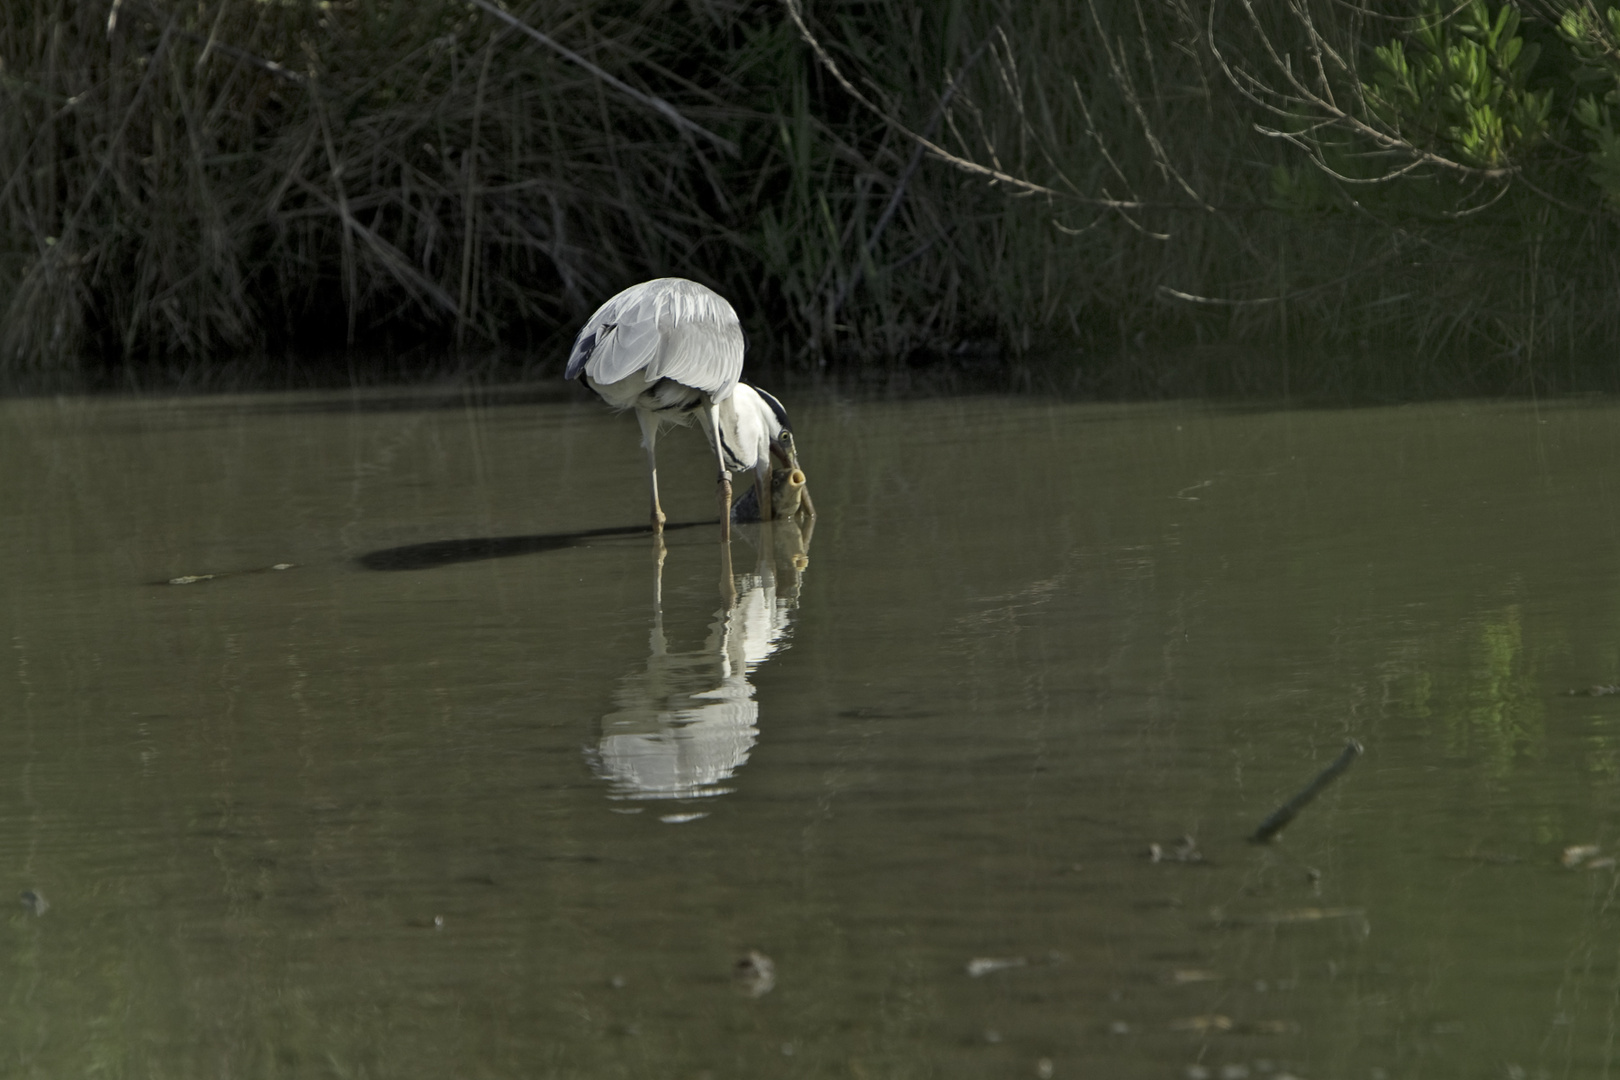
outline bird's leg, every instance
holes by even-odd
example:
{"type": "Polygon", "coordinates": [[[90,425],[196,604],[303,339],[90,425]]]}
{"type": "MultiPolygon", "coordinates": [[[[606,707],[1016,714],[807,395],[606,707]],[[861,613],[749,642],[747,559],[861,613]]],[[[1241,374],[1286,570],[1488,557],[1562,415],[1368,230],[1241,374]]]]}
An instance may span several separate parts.
{"type": "Polygon", "coordinates": [[[729,543],[723,542],[721,546],[721,574],[720,587],[722,601],[728,612],[737,603],[737,592],[729,543]]]}
{"type": "Polygon", "coordinates": [[[718,497],[720,514],[721,542],[729,542],[732,497],[730,472],[726,466],[722,439],[720,434],[718,410],[705,394],[703,406],[704,421],[708,428],[711,444],[716,453],[719,465],[718,484],[718,497]]]}
{"type": "Polygon", "coordinates": [[[661,532],[654,533],[655,545],[654,551],[655,557],[654,607],[661,615],[661,600],[662,572],[665,564],[667,553],[667,548],[661,532]]]}
{"type": "Polygon", "coordinates": [[[722,541],[730,542],[730,523],[732,500],[731,480],[729,471],[722,469],[719,475],[718,486],[718,497],[721,525],[721,537],[722,541]]]}
{"type": "Polygon", "coordinates": [[[666,519],[659,502],[656,468],[655,446],[658,429],[658,421],[652,414],[638,409],[636,414],[643,434],[643,445],[647,452],[651,497],[651,520],[654,533],[661,534],[666,519]]]}
{"type": "Polygon", "coordinates": [[[657,487],[656,466],[650,462],[651,503],[651,522],[654,533],[661,536],[666,519],[666,515],[662,512],[659,500],[657,487]]]}
{"type": "Polygon", "coordinates": [[[653,624],[650,634],[650,646],[652,655],[656,657],[663,656],[668,649],[663,627],[662,598],[662,571],[665,563],[666,547],[661,533],[655,533],[655,575],[654,579],[653,624]]]}

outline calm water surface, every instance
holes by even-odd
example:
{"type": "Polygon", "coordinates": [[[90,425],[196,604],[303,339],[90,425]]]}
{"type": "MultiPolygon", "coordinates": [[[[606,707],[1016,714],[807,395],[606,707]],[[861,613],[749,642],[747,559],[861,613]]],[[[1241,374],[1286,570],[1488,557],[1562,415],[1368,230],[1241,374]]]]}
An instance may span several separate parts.
{"type": "MultiPolygon", "coordinates": [[[[670,530],[663,560],[640,526],[646,502],[635,423],[572,397],[395,395],[19,402],[0,406],[0,896],[0,1075],[20,1077],[1006,1077],[1343,1078],[1601,1076],[1620,1063],[1620,696],[1566,693],[1620,683],[1620,409],[1607,403],[1444,406],[1320,412],[1093,406],[999,399],[791,402],[820,516],[812,533],[740,527],[726,569],[713,524],[670,530]],[[1272,846],[1243,839],[1354,737],[1367,753],[1272,846]],[[774,962],[774,982],[733,972],[752,949],[774,962]]],[[[660,444],[665,507],[677,523],[712,515],[710,471],[695,431],[660,444]]]]}

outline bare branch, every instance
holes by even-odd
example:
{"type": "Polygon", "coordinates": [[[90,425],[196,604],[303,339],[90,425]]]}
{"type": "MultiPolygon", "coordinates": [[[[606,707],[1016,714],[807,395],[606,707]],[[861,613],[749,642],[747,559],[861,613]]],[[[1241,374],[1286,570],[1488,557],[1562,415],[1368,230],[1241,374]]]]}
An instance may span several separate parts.
{"type": "Polygon", "coordinates": [[[1162,174],[1173,178],[1186,194],[1198,203],[1208,212],[1214,209],[1171,164],[1167,153],[1153,132],[1151,124],[1130,77],[1108,40],[1093,0],[1088,5],[1093,22],[1103,43],[1112,76],[1137,117],[1144,137],[1162,174]]]}
{"type": "Polygon", "coordinates": [[[680,129],[707,139],[732,156],[737,156],[739,152],[735,143],[711,132],[685,117],[664,99],[647,94],[631,86],[555,40],[525,23],[488,0],[469,0],[476,6],[525,34],[629,97],[659,112],[680,129]]]}
{"type": "Polygon", "coordinates": [[[1467,165],[1423,148],[1364,117],[1369,114],[1356,79],[1356,113],[1340,106],[1333,97],[1332,83],[1324,57],[1342,72],[1353,76],[1353,66],[1334,49],[1319,30],[1304,3],[1294,0],[1287,8],[1305,34],[1319,89],[1314,89],[1297,75],[1290,57],[1280,52],[1262,25],[1251,0],[1240,0],[1262,49],[1286,89],[1281,89],[1251,72],[1232,68],[1222,53],[1214,37],[1215,3],[1211,3],[1207,26],[1208,45],[1222,71],[1242,96],[1274,115],[1307,125],[1304,132],[1292,132],[1255,126],[1261,134],[1284,139],[1307,151],[1315,165],[1336,178],[1347,183],[1383,183],[1405,175],[1417,166],[1431,166],[1459,176],[1501,180],[1519,173],[1517,166],[1483,168],[1467,165]],[[1327,166],[1319,144],[1307,134],[1326,126],[1338,127],[1366,139],[1382,149],[1408,158],[1409,164],[1373,178],[1350,179],[1327,166]]]}
{"type": "Polygon", "coordinates": [[[1498,192],[1492,197],[1480,205],[1466,210],[1449,212],[1442,211],[1441,216],[1452,219],[1459,219],[1479,213],[1494,205],[1503,198],[1513,185],[1511,180],[1507,183],[1503,184],[1498,192]]]}
{"type": "Polygon", "coordinates": [[[1288,302],[1331,288],[1366,274],[1370,268],[1388,260],[1386,255],[1335,279],[1282,295],[1244,300],[1208,297],[1184,292],[1161,284],[1156,291],[1163,295],[1188,302],[1227,307],[1253,307],[1288,302]]]}
{"type": "MultiPolygon", "coordinates": [[[[935,142],[912,130],[891,114],[878,106],[848,79],[805,22],[796,0],[782,0],[801,37],[812,50],[822,65],[848,94],[884,122],[936,158],[961,171],[1014,188],[1025,193],[1117,209],[1143,209],[1148,205],[1140,202],[1090,198],[1059,191],[978,163],[950,152],[935,142]]],[[[487,0],[473,0],[481,4],[487,0]]]]}

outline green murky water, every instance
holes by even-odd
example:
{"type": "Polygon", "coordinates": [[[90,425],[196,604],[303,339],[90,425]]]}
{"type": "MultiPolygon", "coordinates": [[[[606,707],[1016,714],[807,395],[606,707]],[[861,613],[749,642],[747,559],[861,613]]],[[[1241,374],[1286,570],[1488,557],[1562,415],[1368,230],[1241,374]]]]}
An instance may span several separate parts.
{"type": "MultiPolygon", "coordinates": [[[[23,1077],[1011,1077],[1360,1078],[1607,1075],[1620,1044],[1620,697],[1563,693],[1620,682],[1620,409],[1605,403],[1251,413],[972,399],[905,403],[791,402],[820,516],[811,537],[739,528],[727,587],[712,525],[671,530],[661,568],[650,539],[597,531],[641,524],[646,499],[634,422],[550,393],[469,400],[409,395],[0,404],[0,891],[37,896],[0,919],[0,1075],[23,1077]],[[1367,753],[1271,847],[1244,842],[1257,823],[1355,737],[1367,753]],[[771,959],[774,977],[733,970],[752,949],[771,959]]],[[[713,514],[702,440],[689,431],[660,444],[665,507],[677,523],[713,514]]]]}

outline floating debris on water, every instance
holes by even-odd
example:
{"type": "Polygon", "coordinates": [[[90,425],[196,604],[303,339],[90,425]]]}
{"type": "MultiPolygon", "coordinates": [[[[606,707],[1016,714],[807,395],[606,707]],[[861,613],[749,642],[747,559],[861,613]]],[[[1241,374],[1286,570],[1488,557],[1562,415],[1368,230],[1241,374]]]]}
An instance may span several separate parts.
{"type": "Polygon", "coordinates": [[[1473,851],[1467,853],[1447,857],[1449,860],[1471,862],[1487,865],[1514,865],[1524,861],[1523,856],[1507,853],[1473,851]]]}
{"type": "Polygon", "coordinates": [[[1053,1061],[1049,1058],[1042,1057],[1036,1062],[1035,1069],[1035,1073],[1039,1080],[1050,1080],[1054,1075],[1055,1067],[1053,1061]]]}
{"type": "Polygon", "coordinates": [[[965,968],[968,975],[975,978],[1003,970],[1036,966],[1056,966],[1066,963],[1068,958],[1064,953],[1053,950],[1041,956],[985,957],[970,959],[965,968]]]}
{"type": "Polygon", "coordinates": [[[1596,685],[1581,689],[1571,689],[1563,692],[1563,696],[1595,697],[1620,695],[1620,684],[1612,684],[1610,685],[1596,685]]]}
{"type": "Polygon", "coordinates": [[[1248,916],[1228,916],[1220,909],[1211,910],[1211,923],[1217,927],[1274,926],[1304,924],[1343,919],[1365,919],[1365,910],[1361,908],[1343,907],[1320,908],[1310,907],[1248,916]]]}
{"type": "Polygon", "coordinates": [[[775,965],[773,960],[757,950],[751,950],[733,964],[733,978],[750,997],[757,998],[771,991],[775,984],[775,965]]]}
{"type": "Polygon", "coordinates": [[[1166,847],[1155,842],[1149,845],[1148,854],[1151,862],[1199,863],[1205,861],[1196,841],[1192,836],[1183,836],[1174,847],[1166,847]]]}
{"type": "Polygon", "coordinates": [[[996,972],[1028,966],[1030,962],[1027,957],[1020,956],[1016,957],[996,958],[983,957],[971,959],[966,966],[966,972],[970,977],[977,978],[996,972]]]}
{"type": "Polygon", "coordinates": [[[1565,848],[1562,854],[1561,863],[1566,869],[1575,869],[1599,855],[1601,849],[1599,845],[1591,844],[1573,845],[1565,848]]]}
{"type": "Polygon", "coordinates": [[[680,824],[695,821],[709,816],[707,812],[690,812],[686,813],[673,813],[660,816],[659,820],[664,823],[671,824],[680,824]]]}
{"type": "Polygon", "coordinates": [[[1175,1020],[1170,1023],[1170,1029],[1174,1031],[1194,1032],[1202,1034],[1232,1031],[1233,1021],[1227,1016],[1216,1014],[1209,1014],[1175,1020]]]}
{"type": "Polygon", "coordinates": [[[270,572],[280,572],[296,568],[297,564],[283,562],[264,567],[259,567],[243,570],[176,576],[161,583],[173,586],[194,584],[231,577],[270,572]]]}
{"type": "Polygon", "coordinates": [[[1185,985],[1218,981],[1222,979],[1221,975],[1215,971],[1204,969],[1178,969],[1169,973],[1166,977],[1166,981],[1172,985],[1185,985]]]}
{"type": "Polygon", "coordinates": [[[49,910],[50,904],[41,892],[31,889],[20,892],[19,899],[21,904],[37,917],[42,916],[49,910]]]}
{"type": "MultiPolygon", "coordinates": [[[[1239,1021],[1221,1014],[1207,1014],[1174,1020],[1169,1023],[1170,1030],[1205,1035],[1221,1033],[1239,1036],[1260,1035],[1279,1035],[1296,1033],[1300,1028],[1299,1023],[1289,1020],[1239,1021]]],[[[1256,1062],[1256,1070],[1263,1073],[1271,1071],[1272,1062],[1256,1062]]]]}
{"type": "Polygon", "coordinates": [[[1589,871],[1610,870],[1617,868],[1617,859],[1613,856],[1603,856],[1599,845],[1576,845],[1565,848],[1561,857],[1561,864],[1569,870],[1582,869],[1589,871]]]}
{"type": "Polygon", "coordinates": [[[1274,838],[1323,790],[1348,769],[1355,759],[1363,753],[1363,745],[1351,738],[1337,758],[1305,787],[1261,822],[1250,838],[1251,842],[1266,843],[1274,838]]]}
{"type": "Polygon", "coordinates": [[[1311,907],[1276,913],[1263,917],[1262,921],[1269,924],[1305,923],[1336,919],[1364,917],[1364,909],[1351,907],[1321,908],[1311,907]]]}

